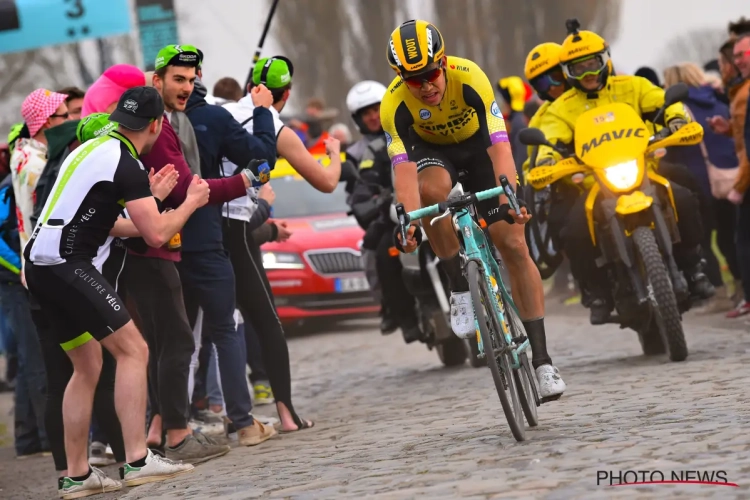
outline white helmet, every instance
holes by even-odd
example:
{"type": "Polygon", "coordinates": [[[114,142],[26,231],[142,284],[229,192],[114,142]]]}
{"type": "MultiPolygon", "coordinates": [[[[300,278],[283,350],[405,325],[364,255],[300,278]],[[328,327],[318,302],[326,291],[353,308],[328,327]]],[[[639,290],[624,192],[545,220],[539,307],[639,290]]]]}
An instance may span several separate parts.
{"type": "Polygon", "coordinates": [[[349,92],[346,99],[346,105],[352,116],[362,109],[377,103],[381,102],[386,93],[387,88],[379,82],[367,80],[358,83],[353,86],[349,92]]]}

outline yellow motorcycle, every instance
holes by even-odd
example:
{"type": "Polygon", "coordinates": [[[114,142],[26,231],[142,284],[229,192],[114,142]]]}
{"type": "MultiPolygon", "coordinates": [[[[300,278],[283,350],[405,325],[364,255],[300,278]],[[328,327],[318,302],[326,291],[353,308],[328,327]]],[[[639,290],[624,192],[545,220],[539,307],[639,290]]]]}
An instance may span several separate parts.
{"type": "MultiPolygon", "coordinates": [[[[675,263],[672,248],[680,239],[677,223],[678,218],[670,182],[651,168],[665,152],[666,147],[694,145],[702,142],[703,130],[700,124],[691,121],[672,134],[667,127],[650,138],[645,123],[633,108],[623,103],[613,103],[584,112],[575,122],[575,156],[549,143],[541,130],[530,128],[520,132],[521,143],[534,146],[546,145],[560,152],[564,159],[551,166],[538,166],[528,173],[527,182],[536,189],[542,189],[569,176],[579,183],[586,176],[593,175],[594,182],[586,196],[585,207],[590,235],[600,252],[597,265],[606,269],[613,287],[616,314],[609,322],[637,331],[644,354],[653,355],[668,351],[670,360],[679,362],[687,358],[688,351],[681,321],[681,313],[690,307],[687,282],[675,263]]],[[[662,116],[666,107],[687,98],[687,86],[678,85],[666,90],[665,105],[656,116],[662,116]]]]}

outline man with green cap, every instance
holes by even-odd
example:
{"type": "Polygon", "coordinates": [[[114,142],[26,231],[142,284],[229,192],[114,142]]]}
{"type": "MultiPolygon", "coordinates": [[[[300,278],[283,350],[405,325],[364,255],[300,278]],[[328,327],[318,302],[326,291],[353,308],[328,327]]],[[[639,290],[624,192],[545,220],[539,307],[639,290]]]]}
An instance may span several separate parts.
{"type": "MultiPolygon", "coordinates": [[[[188,378],[195,343],[183,299],[183,279],[178,272],[177,263],[197,254],[198,265],[181,266],[198,270],[215,255],[215,248],[223,252],[220,221],[215,222],[216,229],[200,224],[213,213],[219,218],[218,206],[244,194],[258,174],[256,164],[250,165],[250,159],[267,158],[275,145],[270,113],[264,109],[259,109],[259,123],[267,129],[254,138],[242,130],[225,110],[224,114],[244,136],[227,133],[227,120],[202,127],[222,141],[228,141],[241,160],[244,170],[227,178],[219,178],[207,170],[200,173],[210,187],[209,207],[192,215],[190,221],[166,246],[157,249],[151,248],[144,254],[130,253],[124,275],[142,321],[143,332],[151,351],[149,370],[149,397],[152,413],[148,436],[149,446],[163,448],[168,458],[193,463],[201,462],[226,453],[230,447],[220,445],[191,430],[188,424],[189,413],[188,378]],[[166,430],[166,441],[162,440],[162,432],[166,430]]],[[[167,164],[173,164],[179,175],[178,183],[164,202],[166,208],[176,208],[184,202],[192,175],[183,150],[185,134],[195,134],[192,123],[181,124],[179,138],[173,125],[185,110],[194,90],[202,53],[193,45],[169,45],[160,50],[156,58],[153,85],[163,98],[166,117],[161,132],[150,153],[141,157],[144,166],[157,172],[167,164]]],[[[221,373],[225,383],[225,397],[229,416],[248,439],[240,439],[241,444],[257,444],[270,437],[271,429],[265,429],[249,415],[252,405],[244,374],[244,354],[241,359],[235,332],[219,328],[215,336],[221,373]]],[[[186,298],[197,291],[209,295],[213,292],[193,285],[184,288],[186,298]]],[[[200,110],[214,106],[201,105],[200,110]]]]}
{"type": "MultiPolygon", "coordinates": [[[[259,337],[263,360],[276,403],[283,431],[289,432],[311,427],[313,423],[299,417],[292,406],[290,373],[288,349],[280,322],[277,317],[272,297],[265,292],[268,282],[262,263],[259,246],[250,234],[254,228],[251,223],[254,214],[267,209],[264,201],[258,201],[256,192],[249,192],[249,196],[236,199],[223,207],[223,218],[224,244],[230,255],[235,275],[237,305],[245,321],[246,342],[251,345],[256,344],[250,336],[254,334],[259,337]]],[[[276,155],[283,156],[300,175],[319,191],[327,193],[333,192],[341,179],[340,142],[334,138],[327,139],[326,145],[331,164],[324,168],[307,149],[297,134],[281,122],[279,114],[290,97],[294,69],[291,61],[283,55],[260,59],[253,68],[251,82],[248,87],[248,94],[236,103],[229,103],[223,106],[249,132],[253,133],[255,106],[252,96],[259,88],[265,86],[271,91],[273,102],[271,109],[276,137],[276,155]]],[[[224,157],[222,167],[224,175],[230,175],[237,170],[237,165],[224,157]]],[[[280,223],[277,227],[276,241],[286,239],[290,233],[280,223]]],[[[269,392],[267,387],[256,387],[256,396],[269,392]]]]}

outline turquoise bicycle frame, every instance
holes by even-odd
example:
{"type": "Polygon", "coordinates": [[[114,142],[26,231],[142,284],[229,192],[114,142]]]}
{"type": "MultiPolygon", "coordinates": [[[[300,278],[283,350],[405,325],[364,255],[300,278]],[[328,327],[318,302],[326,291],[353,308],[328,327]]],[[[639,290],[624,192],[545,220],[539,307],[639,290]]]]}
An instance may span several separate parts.
{"type": "MultiPolygon", "coordinates": [[[[489,276],[494,278],[500,290],[503,303],[508,304],[518,313],[515,305],[502,280],[498,264],[492,253],[492,243],[488,239],[484,231],[471,215],[468,206],[456,209],[449,208],[459,236],[460,252],[466,260],[474,260],[482,264],[485,276],[485,285],[490,297],[496,294],[489,276]]],[[[503,333],[505,342],[510,351],[512,359],[511,366],[513,370],[521,367],[517,352],[524,352],[529,346],[528,338],[518,345],[514,345],[510,332],[510,328],[505,327],[503,333]]],[[[440,215],[440,208],[437,204],[407,213],[410,221],[432,216],[440,215]]],[[[477,202],[507,194],[502,186],[475,193],[477,202]]],[[[498,301],[491,301],[496,314],[502,324],[506,324],[505,315],[498,301]]],[[[485,352],[481,336],[477,336],[480,354],[485,352]]],[[[478,329],[475,314],[475,328],[478,329]]]]}

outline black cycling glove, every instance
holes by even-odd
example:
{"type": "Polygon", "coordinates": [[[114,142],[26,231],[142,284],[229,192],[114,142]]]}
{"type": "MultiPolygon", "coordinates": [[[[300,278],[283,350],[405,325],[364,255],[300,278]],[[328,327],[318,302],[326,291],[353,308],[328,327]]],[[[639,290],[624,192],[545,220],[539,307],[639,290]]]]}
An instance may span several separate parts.
{"type": "MultiPolygon", "coordinates": [[[[506,222],[509,224],[514,224],[515,222],[514,218],[510,214],[511,206],[507,203],[500,205],[499,209],[496,215],[493,215],[492,219],[496,221],[501,220],[506,222]]],[[[517,197],[517,201],[520,207],[524,207],[527,209],[527,213],[531,213],[526,202],[522,199],[517,197]]]]}
{"type": "MultiPolygon", "coordinates": [[[[398,224],[394,229],[393,234],[394,245],[400,252],[404,253],[404,249],[400,241],[399,236],[401,233],[401,228],[398,224]]],[[[422,241],[422,232],[419,226],[414,225],[416,229],[413,235],[417,243],[418,248],[422,241]]]]}

